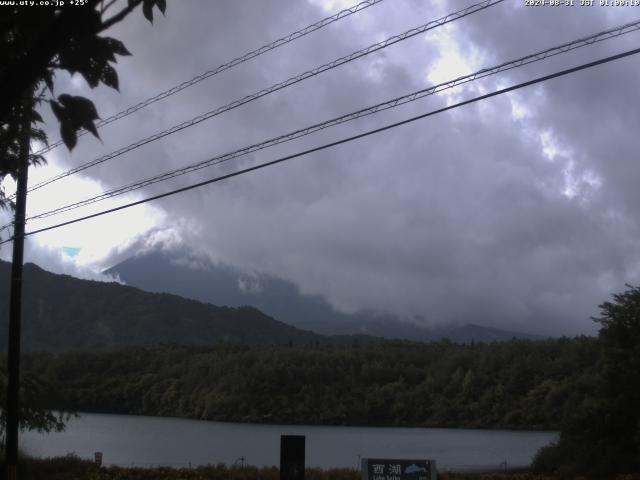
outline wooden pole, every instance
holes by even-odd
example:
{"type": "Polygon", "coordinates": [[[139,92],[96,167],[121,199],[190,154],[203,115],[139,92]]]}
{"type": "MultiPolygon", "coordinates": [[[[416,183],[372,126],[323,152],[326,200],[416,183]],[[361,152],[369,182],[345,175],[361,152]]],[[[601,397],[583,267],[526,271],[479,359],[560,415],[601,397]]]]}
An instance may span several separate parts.
{"type": "Polygon", "coordinates": [[[11,277],[8,348],[8,372],[7,395],[6,455],[8,479],[13,480],[17,479],[19,414],[20,362],[21,320],[23,261],[25,221],[30,140],[30,124],[28,109],[24,109],[20,148],[21,164],[18,171],[13,246],[13,255],[11,277]]]}

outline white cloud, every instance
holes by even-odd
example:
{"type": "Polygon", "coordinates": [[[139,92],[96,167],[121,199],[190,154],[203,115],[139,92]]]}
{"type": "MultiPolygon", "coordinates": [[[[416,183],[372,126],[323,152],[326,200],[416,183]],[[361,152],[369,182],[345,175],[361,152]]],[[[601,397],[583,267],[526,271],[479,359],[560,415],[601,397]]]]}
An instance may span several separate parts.
{"type": "MultiPolygon", "coordinates": [[[[322,294],[343,309],[367,308],[409,315],[422,315],[430,321],[470,321],[532,331],[572,333],[593,330],[588,318],[610,293],[638,280],[640,253],[636,241],[640,225],[636,205],[640,201],[637,132],[640,121],[632,101],[638,75],[635,60],[620,62],[456,110],[379,135],[135,209],[34,237],[30,244],[50,252],[65,246],[82,247],[74,263],[97,269],[136,249],[180,241],[218,261],[295,280],[305,293],[322,294]],[[628,79],[612,88],[611,79],[628,79]]],[[[623,18],[597,9],[529,9],[507,2],[475,15],[317,77],[142,148],[33,196],[28,208],[34,213],[280,134],[609,27],[623,18]]],[[[291,2],[282,3],[222,2],[214,13],[207,2],[189,2],[171,10],[151,28],[139,15],[114,30],[135,55],[120,62],[122,94],[101,90],[86,94],[98,100],[100,112],[114,112],[346,6],[341,2],[291,2]]],[[[332,59],[460,8],[460,1],[428,3],[408,0],[383,3],[200,84],[100,131],[104,144],[86,136],[72,155],[59,148],[46,169],[34,170],[33,179],[63,170],[332,59]]],[[[634,44],[636,36],[603,43],[495,77],[244,158],[221,169],[214,168],[147,189],[134,199],[208,178],[233,167],[268,160],[428,111],[439,106],[599,57],[634,44]]],[[[100,207],[125,203],[124,197],[100,207]]]]}

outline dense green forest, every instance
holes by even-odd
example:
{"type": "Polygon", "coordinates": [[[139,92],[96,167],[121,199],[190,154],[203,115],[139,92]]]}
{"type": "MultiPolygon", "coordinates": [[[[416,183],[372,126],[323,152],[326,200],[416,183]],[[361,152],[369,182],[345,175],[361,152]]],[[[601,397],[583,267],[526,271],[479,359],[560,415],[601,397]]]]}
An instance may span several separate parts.
{"type": "Polygon", "coordinates": [[[513,340],[505,343],[460,345],[444,341],[429,344],[389,341],[378,344],[339,346],[243,346],[191,347],[172,345],[153,347],[136,347],[108,353],[31,354],[24,358],[24,370],[35,373],[55,389],[46,399],[47,407],[69,410],[185,417],[220,421],[355,425],[382,425],[557,429],[567,413],[587,400],[592,389],[597,346],[594,338],[583,338],[540,341],[513,340]]]}

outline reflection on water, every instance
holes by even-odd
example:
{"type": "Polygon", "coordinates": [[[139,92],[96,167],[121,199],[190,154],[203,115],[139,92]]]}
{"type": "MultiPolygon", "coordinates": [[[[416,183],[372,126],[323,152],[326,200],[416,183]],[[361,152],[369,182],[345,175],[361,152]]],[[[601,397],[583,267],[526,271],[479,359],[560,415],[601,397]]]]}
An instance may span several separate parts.
{"type": "Polygon", "coordinates": [[[92,458],[95,451],[103,452],[104,464],[181,466],[222,463],[230,465],[244,457],[245,463],[258,466],[278,465],[280,434],[306,435],[307,467],[344,467],[359,468],[361,457],[380,458],[414,458],[435,459],[439,469],[468,469],[490,467],[497,468],[506,461],[506,467],[527,466],[537,450],[557,438],[555,432],[542,432],[491,430],[354,427],[298,426],[239,424],[152,417],[93,414],[82,414],[80,418],[70,419],[66,432],[49,434],[23,433],[20,438],[21,448],[31,455],[46,457],[74,453],[83,458],[92,458]]]}

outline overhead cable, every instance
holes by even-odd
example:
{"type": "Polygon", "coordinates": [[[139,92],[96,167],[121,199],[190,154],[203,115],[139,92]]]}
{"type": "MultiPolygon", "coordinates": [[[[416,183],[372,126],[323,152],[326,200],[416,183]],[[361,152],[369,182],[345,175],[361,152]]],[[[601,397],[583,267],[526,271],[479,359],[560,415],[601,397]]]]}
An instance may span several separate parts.
{"type": "MultiPolygon", "coordinates": [[[[296,158],[323,150],[372,135],[450,110],[546,81],[640,53],[640,47],[622,53],[580,65],[572,68],[559,71],[555,73],[540,77],[460,102],[391,124],[310,149],[224,175],[157,195],[92,214],[28,232],[23,235],[28,236],[84,221],[111,213],[191,190],[281,163],[296,158]]],[[[13,237],[1,242],[0,245],[13,240],[13,237]]]]}
{"type": "MultiPolygon", "coordinates": [[[[96,123],[98,128],[128,116],[152,104],[175,94],[204,80],[277,48],[287,44],[333,23],[381,2],[385,0],[367,0],[345,9],[337,13],[305,27],[238,57],[168,89],[111,116],[96,123]]],[[[61,139],[36,152],[36,154],[43,154],[63,144],[61,139]]],[[[81,130],[77,136],[85,135],[87,130],[81,130]]]]}
{"type": "Polygon", "coordinates": [[[29,193],[54,182],[112,159],[147,144],[197,124],[272,93],[293,85],[384,48],[472,14],[503,2],[505,0],[485,0],[409,30],[401,34],[390,37],[383,41],[379,42],[340,58],[271,86],[188,120],[163,131],[150,136],[79,166],[73,168],[41,182],[29,188],[29,193]]]}
{"type": "Polygon", "coordinates": [[[101,201],[140,189],[153,184],[203,169],[276,145],[309,135],[318,131],[412,102],[430,95],[482,78],[536,62],[579,48],[636,31],[640,29],[640,19],[614,28],[553,47],[531,54],[445,82],[398,97],[319,123],[230,152],[190,165],[144,179],[125,186],[119,187],[86,199],[28,217],[27,221],[45,218],[101,201]]]}

